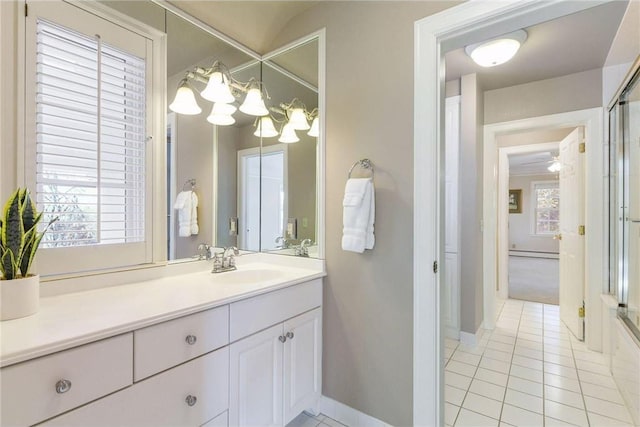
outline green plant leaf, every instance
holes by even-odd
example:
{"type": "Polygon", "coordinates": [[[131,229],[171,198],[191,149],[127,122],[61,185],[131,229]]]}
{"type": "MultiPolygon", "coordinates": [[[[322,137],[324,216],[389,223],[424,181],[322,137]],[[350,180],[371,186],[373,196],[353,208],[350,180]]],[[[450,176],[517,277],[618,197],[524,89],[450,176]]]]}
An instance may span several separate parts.
{"type": "Polygon", "coordinates": [[[20,188],[11,195],[4,208],[3,215],[2,242],[5,251],[10,251],[14,254],[20,254],[24,243],[24,227],[20,211],[20,188]]]}
{"type": "Polygon", "coordinates": [[[16,272],[18,271],[13,252],[11,250],[7,250],[2,254],[2,258],[0,260],[1,265],[2,263],[2,268],[3,278],[6,280],[13,280],[16,276],[16,272]]]}
{"type": "Polygon", "coordinates": [[[42,214],[38,215],[36,209],[36,207],[31,198],[29,192],[26,188],[22,194],[21,201],[21,215],[23,220],[23,224],[25,232],[35,227],[38,223],[42,214]]]}

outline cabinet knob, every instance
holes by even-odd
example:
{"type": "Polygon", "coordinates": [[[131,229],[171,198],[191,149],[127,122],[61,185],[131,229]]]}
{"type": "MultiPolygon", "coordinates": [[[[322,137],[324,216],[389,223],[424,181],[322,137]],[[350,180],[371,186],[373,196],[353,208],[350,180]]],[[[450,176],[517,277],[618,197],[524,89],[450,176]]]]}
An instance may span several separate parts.
{"type": "Polygon", "coordinates": [[[284,343],[285,342],[287,338],[284,336],[279,336],[279,338],[280,342],[284,343]]]}
{"type": "Polygon", "coordinates": [[[287,332],[286,334],[286,338],[291,339],[295,338],[294,337],[294,333],[292,332],[287,332]]]}
{"type": "Polygon", "coordinates": [[[58,394],[62,394],[68,392],[71,388],[72,384],[70,380],[63,379],[58,381],[57,382],[55,386],[56,391],[58,394]]]}
{"type": "Polygon", "coordinates": [[[193,345],[196,343],[197,339],[197,337],[193,335],[188,335],[185,340],[187,344],[192,345],[193,345]]]}
{"type": "Polygon", "coordinates": [[[196,396],[188,395],[185,400],[188,406],[190,406],[190,407],[195,405],[197,401],[197,397],[196,396]]]}

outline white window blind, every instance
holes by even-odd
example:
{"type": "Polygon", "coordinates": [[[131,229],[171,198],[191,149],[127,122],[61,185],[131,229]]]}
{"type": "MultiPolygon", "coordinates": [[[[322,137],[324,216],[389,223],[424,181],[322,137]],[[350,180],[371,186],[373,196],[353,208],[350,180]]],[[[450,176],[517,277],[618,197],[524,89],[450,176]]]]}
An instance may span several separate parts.
{"type": "Polygon", "coordinates": [[[51,248],[86,245],[141,242],[145,240],[145,104],[145,60],[106,44],[98,36],[90,37],[39,18],[36,27],[36,193],[38,205],[45,213],[45,222],[54,217],[60,217],[43,239],[42,246],[51,248]]]}

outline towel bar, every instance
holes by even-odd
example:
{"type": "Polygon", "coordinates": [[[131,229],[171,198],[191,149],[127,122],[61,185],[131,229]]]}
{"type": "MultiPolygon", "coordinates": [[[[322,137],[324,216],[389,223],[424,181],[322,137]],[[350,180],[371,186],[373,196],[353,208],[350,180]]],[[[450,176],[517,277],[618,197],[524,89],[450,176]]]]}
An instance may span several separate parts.
{"type": "Polygon", "coordinates": [[[353,164],[349,170],[348,174],[348,178],[351,178],[351,174],[355,167],[359,166],[364,169],[371,171],[371,175],[372,179],[374,175],[374,170],[373,165],[370,159],[365,158],[357,161],[353,164]]]}
{"type": "Polygon", "coordinates": [[[196,179],[189,179],[183,184],[182,191],[187,191],[186,186],[189,185],[191,186],[191,190],[195,190],[194,189],[196,185],[196,179]]]}

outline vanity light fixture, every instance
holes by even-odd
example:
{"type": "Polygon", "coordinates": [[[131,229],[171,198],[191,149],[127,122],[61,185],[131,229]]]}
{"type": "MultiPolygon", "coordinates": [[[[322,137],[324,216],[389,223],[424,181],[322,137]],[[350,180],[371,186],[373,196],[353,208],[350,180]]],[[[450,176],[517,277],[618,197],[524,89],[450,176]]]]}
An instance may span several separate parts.
{"type": "Polygon", "coordinates": [[[197,67],[191,71],[188,71],[180,83],[174,100],[168,107],[173,111],[180,114],[194,115],[201,113],[201,109],[198,105],[194,95],[191,83],[198,82],[207,85],[200,94],[205,99],[214,103],[212,111],[207,120],[212,123],[219,125],[229,125],[235,123],[235,119],[231,115],[237,108],[231,105],[246,92],[244,101],[239,109],[246,114],[256,116],[265,116],[269,113],[264,103],[263,93],[267,94],[263,83],[253,78],[245,83],[235,80],[225,65],[219,61],[215,61],[211,67],[207,68],[197,67]],[[228,105],[233,107],[233,112],[224,112],[215,106],[228,105]]]}
{"type": "Polygon", "coordinates": [[[284,143],[294,143],[299,141],[300,140],[295,131],[292,124],[289,122],[290,123],[286,123],[283,127],[282,132],[278,141],[284,143]]]}
{"type": "Polygon", "coordinates": [[[288,110],[289,120],[288,122],[294,130],[307,130],[311,128],[307,120],[307,117],[303,108],[298,107],[288,110]]]}
{"type": "Polygon", "coordinates": [[[294,143],[300,140],[296,132],[298,130],[308,130],[307,135],[314,137],[319,137],[319,118],[317,108],[308,113],[306,106],[298,99],[296,98],[289,103],[282,103],[277,107],[271,107],[270,110],[275,116],[269,115],[261,117],[255,121],[256,128],[254,135],[258,137],[274,137],[280,135],[279,142],[288,143],[294,143]],[[282,124],[281,132],[278,132],[275,127],[274,122],[282,124]],[[309,120],[313,122],[309,126],[309,120]]]}
{"type": "Polygon", "coordinates": [[[256,131],[254,133],[255,136],[268,138],[277,136],[280,134],[275,127],[272,118],[269,116],[262,116],[257,119],[256,127],[256,131]]]}
{"type": "Polygon", "coordinates": [[[313,118],[313,119],[310,130],[309,129],[308,135],[314,137],[318,137],[319,135],[319,119],[317,115],[313,118]]]}
{"type": "Polygon", "coordinates": [[[522,44],[527,38],[527,33],[523,30],[517,30],[517,31],[497,37],[493,39],[470,45],[465,47],[465,52],[479,65],[483,67],[493,67],[505,63],[514,57],[522,44]]]}
{"type": "Polygon", "coordinates": [[[187,79],[185,77],[180,83],[173,102],[168,106],[171,110],[177,113],[187,115],[195,115],[200,114],[202,110],[197,103],[192,89],[187,79]]]}
{"type": "Polygon", "coordinates": [[[213,106],[210,114],[206,120],[212,124],[225,126],[235,123],[235,120],[232,115],[237,109],[234,105],[216,102],[213,106]]]}

